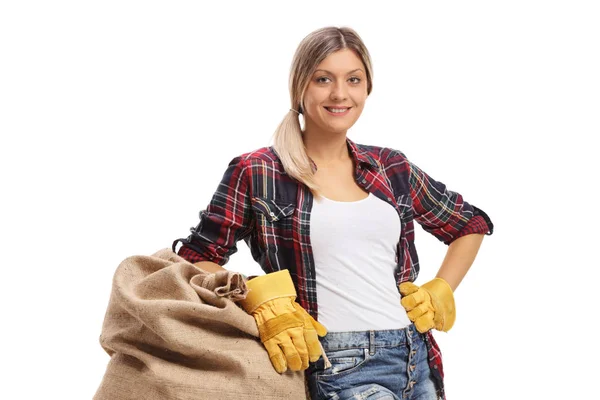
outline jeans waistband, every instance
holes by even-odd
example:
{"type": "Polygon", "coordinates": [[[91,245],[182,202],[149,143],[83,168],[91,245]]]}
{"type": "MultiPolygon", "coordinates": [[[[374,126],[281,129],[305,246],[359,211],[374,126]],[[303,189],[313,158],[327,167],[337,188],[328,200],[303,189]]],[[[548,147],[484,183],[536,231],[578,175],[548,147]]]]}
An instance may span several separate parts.
{"type": "Polygon", "coordinates": [[[359,331],[337,332],[328,332],[325,336],[320,338],[321,344],[326,351],[330,351],[343,349],[356,348],[392,347],[414,342],[422,339],[421,335],[416,329],[413,323],[402,329],[380,330],[359,331]]]}

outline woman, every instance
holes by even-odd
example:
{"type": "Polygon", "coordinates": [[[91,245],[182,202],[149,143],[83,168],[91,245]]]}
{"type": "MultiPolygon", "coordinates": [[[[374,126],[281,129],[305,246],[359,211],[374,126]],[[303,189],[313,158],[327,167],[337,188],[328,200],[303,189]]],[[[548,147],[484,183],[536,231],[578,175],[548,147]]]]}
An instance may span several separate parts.
{"type": "Polygon", "coordinates": [[[243,238],[249,246],[253,257],[267,274],[249,281],[255,294],[265,293],[266,298],[250,300],[243,308],[253,314],[262,330],[261,337],[276,370],[305,370],[312,400],[330,398],[343,399],[356,398],[431,399],[444,398],[443,374],[440,351],[430,329],[449,330],[454,320],[453,293],[473,262],[484,235],[493,233],[493,226],[486,214],[412,164],[400,150],[356,144],[345,135],[359,118],[372,88],[372,68],[368,51],[357,33],[349,28],[326,27],[312,32],[300,44],[294,57],[290,76],[291,108],[275,133],[274,144],[236,157],[231,161],[215,194],[189,238],[174,241],[173,249],[182,241],[178,254],[208,271],[219,271],[236,249],[236,242],[243,238]],[[437,276],[420,287],[413,284],[418,275],[419,265],[414,243],[413,219],[450,247],[437,276]],[[326,357],[315,354],[316,333],[326,357]],[[297,293],[298,303],[274,304],[283,297],[293,300],[297,293]],[[305,341],[290,332],[294,329],[304,329],[305,341]],[[299,115],[304,117],[304,128],[300,126],[299,115]]]}

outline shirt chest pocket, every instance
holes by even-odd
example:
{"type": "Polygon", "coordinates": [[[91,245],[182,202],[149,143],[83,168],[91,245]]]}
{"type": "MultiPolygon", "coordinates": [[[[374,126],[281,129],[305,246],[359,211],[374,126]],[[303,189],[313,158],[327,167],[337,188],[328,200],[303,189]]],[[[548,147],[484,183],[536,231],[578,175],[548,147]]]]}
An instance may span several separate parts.
{"type": "Polygon", "coordinates": [[[252,202],[253,210],[260,216],[264,217],[268,222],[272,223],[288,217],[292,215],[295,209],[295,204],[296,203],[281,199],[258,197],[253,197],[252,202]]]}
{"type": "Polygon", "coordinates": [[[258,235],[258,240],[261,246],[268,251],[275,251],[279,245],[284,241],[293,239],[293,232],[292,217],[296,208],[296,203],[285,199],[261,197],[252,197],[252,208],[256,217],[256,231],[258,235]]]}

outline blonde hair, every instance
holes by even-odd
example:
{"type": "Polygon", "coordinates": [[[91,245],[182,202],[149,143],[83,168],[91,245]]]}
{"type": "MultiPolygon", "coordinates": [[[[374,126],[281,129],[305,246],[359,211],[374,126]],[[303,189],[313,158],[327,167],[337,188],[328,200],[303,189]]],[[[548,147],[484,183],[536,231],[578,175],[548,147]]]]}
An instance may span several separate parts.
{"type": "Polygon", "coordinates": [[[352,29],[348,27],[330,27],[319,28],[306,36],[300,43],[294,55],[290,71],[289,84],[291,103],[291,108],[280,123],[273,136],[273,148],[278,155],[287,174],[305,184],[315,195],[319,197],[319,187],[314,179],[314,170],[305,148],[299,118],[303,110],[303,102],[306,89],[310,83],[310,79],[316,68],[328,55],[343,49],[353,50],[362,61],[364,65],[367,78],[367,94],[371,94],[373,73],[370,56],[368,51],[359,35],[352,29]]]}

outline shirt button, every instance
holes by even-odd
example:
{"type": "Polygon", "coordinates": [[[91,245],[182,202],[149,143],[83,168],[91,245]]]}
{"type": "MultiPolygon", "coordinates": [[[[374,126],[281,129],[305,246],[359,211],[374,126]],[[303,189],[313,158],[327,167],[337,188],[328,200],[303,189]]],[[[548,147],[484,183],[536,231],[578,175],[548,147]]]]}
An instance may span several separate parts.
{"type": "Polygon", "coordinates": [[[362,183],[366,183],[367,182],[365,178],[364,180],[363,178],[362,183]]]}
{"type": "Polygon", "coordinates": [[[391,198],[389,197],[386,199],[389,201],[391,201],[391,198]]]}
{"type": "Polygon", "coordinates": [[[274,216],[276,215],[272,212],[270,212],[271,217],[272,216],[274,216]]]}

